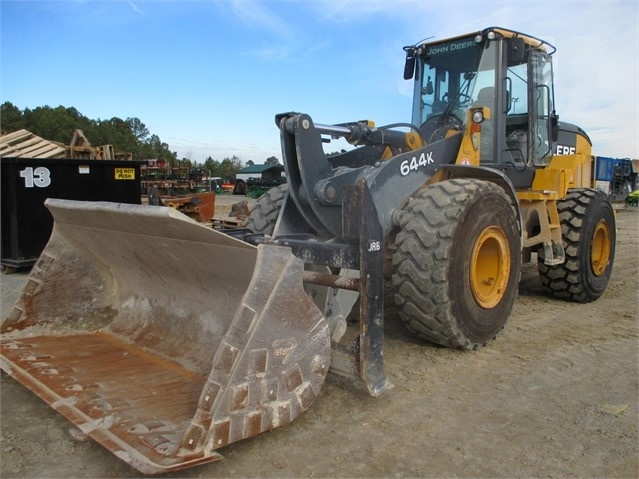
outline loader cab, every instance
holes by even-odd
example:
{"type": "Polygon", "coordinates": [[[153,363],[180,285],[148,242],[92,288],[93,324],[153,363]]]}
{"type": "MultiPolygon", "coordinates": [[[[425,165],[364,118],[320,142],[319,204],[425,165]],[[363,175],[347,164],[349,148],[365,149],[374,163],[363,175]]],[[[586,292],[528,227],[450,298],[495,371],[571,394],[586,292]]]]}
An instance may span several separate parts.
{"type": "MultiPolygon", "coordinates": [[[[469,130],[467,123],[475,121],[474,130],[480,130],[478,164],[503,170],[517,186],[526,187],[531,183],[535,168],[546,166],[550,161],[557,132],[557,118],[555,114],[551,54],[556,50],[544,41],[506,29],[494,27],[469,35],[405,48],[407,59],[404,78],[414,78],[414,94],[412,123],[420,128],[424,139],[428,144],[469,130]]],[[[450,159],[451,163],[459,161],[459,157],[450,159]]]]}

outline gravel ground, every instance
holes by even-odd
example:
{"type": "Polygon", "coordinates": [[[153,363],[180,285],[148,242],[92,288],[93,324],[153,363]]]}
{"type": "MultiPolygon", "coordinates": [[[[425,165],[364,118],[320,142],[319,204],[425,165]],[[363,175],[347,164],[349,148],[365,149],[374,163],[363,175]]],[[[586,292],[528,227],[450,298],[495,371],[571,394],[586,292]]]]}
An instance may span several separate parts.
{"type": "MultiPolygon", "coordinates": [[[[517,305],[503,333],[485,348],[471,353],[440,348],[411,338],[404,330],[389,296],[386,309],[385,342],[386,372],[396,387],[383,397],[375,400],[353,385],[330,374],[315,404],[300,418],[289,425],[222,449],[225,460],[165,475],[169,477],[629,477],[638,477],[639,307],[639,211],[635,208],[617,214],[618,240],[615,265],[608,289],[598,301],[584,305],[553,300],[543,293],[534,265],[525,265],[517,305]]],[[[92,441],[76,439],[68,422],[3,372],[1,380],[1,451],[0,478],[136,477],[143,476],[92,441]]],[[[2,312],[5,317],[26,279],[24,272],[1,277],[2,312]]]]}

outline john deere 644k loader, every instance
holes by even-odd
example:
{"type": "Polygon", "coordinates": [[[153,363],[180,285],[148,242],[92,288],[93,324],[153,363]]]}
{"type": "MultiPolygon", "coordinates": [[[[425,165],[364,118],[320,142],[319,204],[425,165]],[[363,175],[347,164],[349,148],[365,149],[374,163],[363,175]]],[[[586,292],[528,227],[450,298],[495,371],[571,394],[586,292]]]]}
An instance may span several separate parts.
{"type": "Polygon", "coordinates": [[[391,284],[400,314],[410,331],[429,341],[456,348],[474,349],[486,345],[505,325],[516,299],[522,261],[537,260],[541,281],[550,295],[580,302],[596,300],[607,287],[615,250],[615,217],[606,196],[590,187],[591,140],[579,127],[559,121],[555,111],[551,55],[556,49],[540,39],[502,28],[489,28],[472,34],[406,47],[405,79],[414,79],[413,121],[380,127],[368,121],[333,125],[316,124],[308,114],[290,113],[276,115],[288,185],[259,199],[244,230],[230,235],[201,226],[169,208],[49,199],[47,205],[55,219],[54,232],[10,316],[2,324],[2,368],[121,459],[145,473],[165,472],[220,459],[218,448],[290,422],[312,405],[329,370],[358,379],[374,397],[391,387],[382,367],[384,277],[391,284]],[[342,137],[355,147],[341,154],[326,156],[322,142],[342,137]],[[350,313],[359,321],[352,332],[346,320],[350,313]]]}

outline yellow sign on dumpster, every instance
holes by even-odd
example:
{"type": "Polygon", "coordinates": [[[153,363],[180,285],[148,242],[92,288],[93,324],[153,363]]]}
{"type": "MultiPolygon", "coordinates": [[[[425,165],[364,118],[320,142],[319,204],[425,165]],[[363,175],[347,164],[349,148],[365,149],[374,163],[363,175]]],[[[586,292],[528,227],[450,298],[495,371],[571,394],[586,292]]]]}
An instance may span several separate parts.
{"type": "Polygon", "coordinates": [[[115,168],[115,180],[134,180],[135,178],[135,169],[133,168],[115,168]]]}

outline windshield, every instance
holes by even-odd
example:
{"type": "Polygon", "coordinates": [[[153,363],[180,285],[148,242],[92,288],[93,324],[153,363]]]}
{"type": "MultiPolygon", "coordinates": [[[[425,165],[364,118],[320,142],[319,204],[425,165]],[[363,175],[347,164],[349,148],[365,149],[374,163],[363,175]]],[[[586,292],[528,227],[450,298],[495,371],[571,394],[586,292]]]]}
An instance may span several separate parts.
{"type": "Polygon", "coordinates": [[[482,106],[493,107],[495,79],[495,47],[493,43],[483,44],[476,43],[473,36],[425,46],[420,58],[420,69],[416,78],[412,122],[420,126],[433,117],[453,115],[465,123],[467,110],[477,101],[482,101],[482,106]]]}

